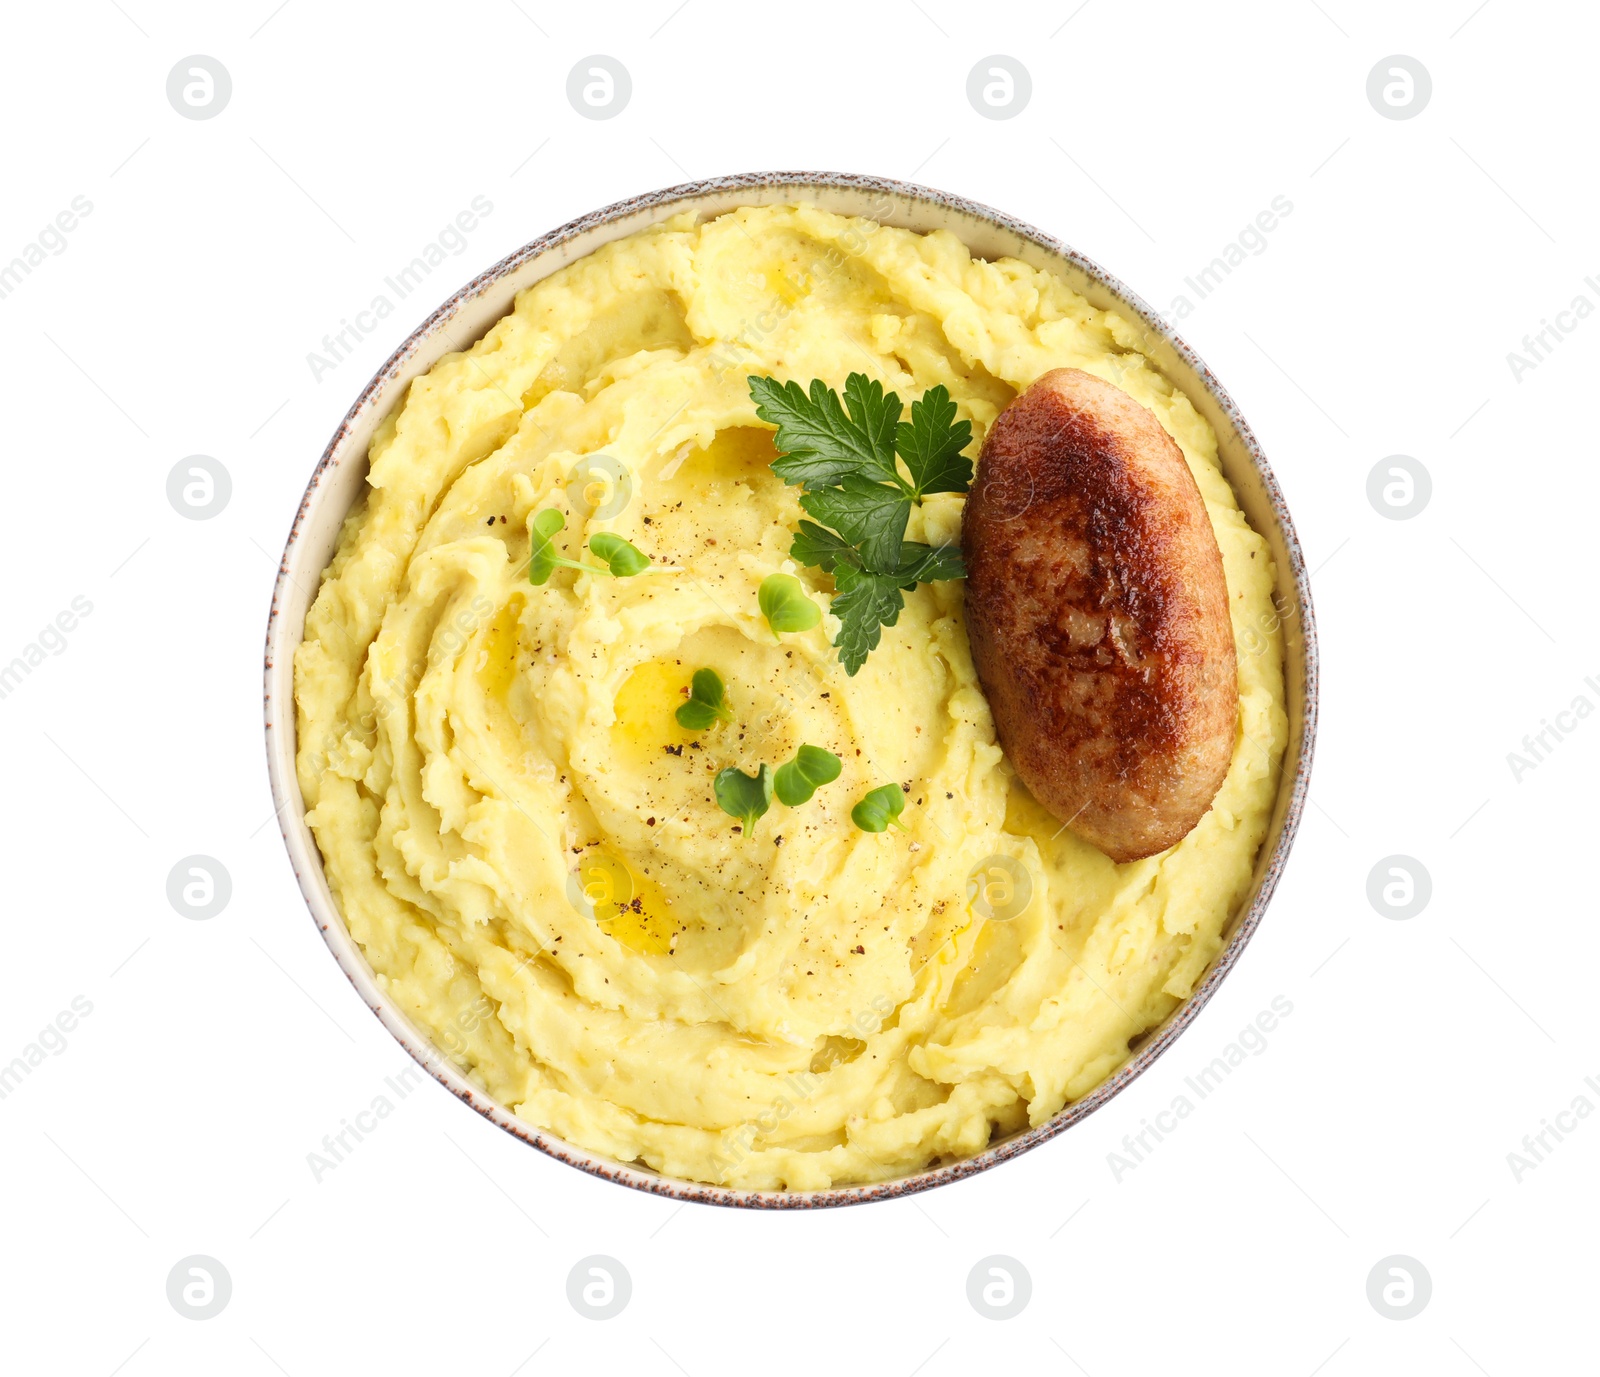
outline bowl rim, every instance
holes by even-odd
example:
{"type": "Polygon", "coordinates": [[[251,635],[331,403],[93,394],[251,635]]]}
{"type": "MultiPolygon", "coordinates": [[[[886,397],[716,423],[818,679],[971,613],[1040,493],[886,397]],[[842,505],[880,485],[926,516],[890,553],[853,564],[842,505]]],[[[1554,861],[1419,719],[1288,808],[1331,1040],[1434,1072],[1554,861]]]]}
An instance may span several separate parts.
{"type": "Polygon", "coordinates": [[[681,183],[612,203],[551,230],[505,256],[459,289],[407,336],[363,388],[335,431],[307,483],[280,560],[268,619],[264,661],[264,708],[268,774],[279,827],[308,910],[340,967],[376,1017],[423,1069],[487,1120],[558,1161],[600,1178],[680,1201],[759,1209],[817,1209],[909,1196],[962,1180],[1026,1153],[1080,1122],[1121,1093],[1162,1055],[1203,1009],[1259,927],[1290,853],[1306,803],[1317,724],[1319,673],[1315,619],[1304,556],[1280,486],[1256,437],[1209,367],[1148,304],[1095,262],[1032,225],[976,201],[903,180],[856,173],[789,171],[734,174],[681,183]],[[1280,780],[1273,811],[1285,810],[1269,855],[1258,855],[1249,905],[1230,920],[1234,929],[1191,993],[1108,1078],[1044,1122],[987,1146],[978,1154],[883,1182],[803,1191],[744,1190],[673,1177],[585,1150],[525,1121],[469,1081],[379,988],[370,967],[327,892],[319,852],[308,828],[294,764],[295,714],[291,660],[303,636],[303,624],[292,634],[282,610],[295,578],[295,555],[330,468],[347,460],[366,460],[351,451],[350,437],[411,356],[465,306],[511,273],[592,230],[640,212],[740,193],[810,189],[870,192],[979,219],[1067,263],[1117,299],[1118,311],[1133,316],[1187,365],[1233,428],[1261,483],[1287,556],[1300,644],[1300,738],[1286,743],[1285,758],[1299,745],[1293,778],[1280,780]]]}

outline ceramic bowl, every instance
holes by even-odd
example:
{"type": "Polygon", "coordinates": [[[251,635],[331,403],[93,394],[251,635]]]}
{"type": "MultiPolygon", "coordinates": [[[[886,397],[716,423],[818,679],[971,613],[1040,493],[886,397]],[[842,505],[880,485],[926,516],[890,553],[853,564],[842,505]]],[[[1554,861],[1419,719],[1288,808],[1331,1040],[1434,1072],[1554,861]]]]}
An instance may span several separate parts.
{"type": "Polygon", "coordinates": [[[479,275],[448,299],[399,346],[357,397],[314,469],[284,550],[268,623],[265,660],[266,745],[272,793],[289,855],[312,916],[338,964],[380,1021],[427,1071],[479,1113],[533,1147],[582,1171],[642,1190],[683,1200],[757,1208],[815,1208],[880,1200],[919,1192],[985,1171],[1044,1143],[1107,1104],[1164,1053],[1207,1003],[1260,924],[1285,863],[1305,804],[1316,716],[1317,664],[1312,608],[1304,562],[1282,494],[1258,443],[1231,399],[1208,368],[1156,313],[1112,276],[1055,238],[998,211],[937,190],[867,175],[797,172],[734,175],[680,185],[619,202],[544,234],[479,275]],[[1187,1001],[1141,1040],[1128,1062],[1105,1082],[1043,1124],[995,1142],[980,1154],[883,1183],[806,1192],[742,1191],[672,1178],[584,1150],[523,1121],[476,1086],[385,996],[332,899],[296,780],[292,659],[342,521],[363,489],[369,442],[379,422],[403,397],[408,384],[448,352],[468,347],[509,311],[518,292],[607,244],[689,210],[707,218],[740,206],[800,202],[921,232],[948,230],[986,260],[1007,256],[1058,274],[1097,307],[1114,309],[1143,329],[1142,351],[1181,389],[1216,431],[1222,468],[1253,527],[1269,541],[1278,571],[1275,599],[1285,635],[1289,738],[1269,832],[1259,852],[1252,888],[1225,935],[1225,944],[1187,1001]]]}

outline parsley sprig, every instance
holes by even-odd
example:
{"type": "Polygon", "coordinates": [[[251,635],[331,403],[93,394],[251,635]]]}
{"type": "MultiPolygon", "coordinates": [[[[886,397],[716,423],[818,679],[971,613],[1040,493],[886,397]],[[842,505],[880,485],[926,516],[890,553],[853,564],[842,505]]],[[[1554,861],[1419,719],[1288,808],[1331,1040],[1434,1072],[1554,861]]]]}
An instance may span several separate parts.
{"type": "Polygon", "coordinates": [[[790,552],[791,558],[834,575],[837,593],[830,608],[841,624],[835,645],[848,674],[854,675],[880,641],[882,626],[894,626],[904,605],[903,594],[921,583],[966,576],[960,553],[954,546],[935,547],[903,539],[911,509],[930,494],[968,491],[974,464],[963,453],[972,440],[970,422],[956,420],[956,407],[944,385],[935,386],[911,404],[909,421],[903,419],[900,397],[858,372],[847,378],[843,399],[820,379],[812,380],[808,394],[797,383],[750,375],[748,382],[758,417],[776,426],[774,471],[788,484],[802,487],[801,508],[814,520],[801,522],[790,552]]]}

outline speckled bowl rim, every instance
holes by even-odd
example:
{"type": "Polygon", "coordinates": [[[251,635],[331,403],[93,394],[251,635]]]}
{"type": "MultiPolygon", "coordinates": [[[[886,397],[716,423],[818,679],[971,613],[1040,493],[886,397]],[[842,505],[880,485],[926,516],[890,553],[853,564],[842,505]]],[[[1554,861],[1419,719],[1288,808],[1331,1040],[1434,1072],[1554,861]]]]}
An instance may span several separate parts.
{"type": "Polygon", "coordinates": [[[1146,303],[1096,264],[1050,235],[980,203],[912,183],[869,175],[820,172],[742,173],[676,185],[615,203],[554,229],[504,258],[461,288],[410,335],[369,381],[331,439],[307,485],[280,563],[267,630],[264,675],[268,770],[281,831],[308,908],[342,970],[380,1021],[422,1067],[485,1118],[555,1159],[600,1178],[682,1201],[761,1209],[811,1209],[898,1198],[971,1177],[1043,1144],[1104,1106],[1154,1063],[1200,1013],[1258,928],[1289,854],[1306,802],[1317,716],[1318,668],[1314,618],[1305,561],[1282,492],[1254,434],[1208,367],[1146,303]],[[667,1176],[586,1151],[520,1119],[467,1079],[379,988],[364,956],[347,931],[328,890],[295,776],[292,657],[304,631],[284,610],[297,583],[297,553],[333,469],[349,461],[365,465],[365,446],[357,454],[350,438],[380,404],[385,411],[404,394],[395,385],[410,359],[467,305],[529,262],[598,228],[649,211],[649,224],[703,202],[760,204],[805,200],[810,193],[858,192],[898,201],[912,218],[919,207],[976,218],[1087,278],[1121,313],[1144,326],[1158,354],[1169,346],[1234,430],[1265,491],[1282,545],[1299,633],[1286,660],[1291,728],[1284,761],[1294,761],[1293,773],[1281,773],[1271,829],[1258,857],[1249,904],[1236,915],[1226,942],[1189,998],[1141,1043],[1128,1062],[1101,1084],[1044,1123],[993,1144],[977,1155],[885,1182],[804,1192],[737,1190],[667,1176]]]}

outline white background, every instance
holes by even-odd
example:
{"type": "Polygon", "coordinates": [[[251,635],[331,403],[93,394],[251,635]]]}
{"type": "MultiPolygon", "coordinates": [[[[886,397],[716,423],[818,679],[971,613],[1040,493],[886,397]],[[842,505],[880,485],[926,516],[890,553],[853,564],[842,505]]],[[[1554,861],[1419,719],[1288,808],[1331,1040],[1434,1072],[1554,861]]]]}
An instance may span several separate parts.
{"type": "Polygon", "coordinates": [[[1595,18],[1576,7],[1291,0],[1268,4],[687,4],[231,5],[89,0],[8,10],[0,264],[81,194],[94,209],[0,305],[7,494],[0,664],[82,595],[94,609],[0,705],[9,888],[0,983],[0,1063],[81,996],[93,1011],[1,1104],[0,1364],[16,1373],[655,1372],[974,1371],[1516,1374],[1590,1362],[1600,1122],[1588,1118],[1518,1181],[1506,1156],[1600,1077],[1593,1011],[1594,718],[1516,781],[1506,756],[1600,672],[1593,619],[1595,318],[1517,381],[1506,356],[1600,274],[1592,149],[1595,18]],[[428,1081],[320,1183],[306,1156],[410,1063],[339,973],[303,907],[271,814],[261,742],[260,651],[277,557],[314,460],[368,375],[439,300],[514,247],[598,205],[691,177],[781,167],[904,176],[1000,207],[1074,244],[1162,310],[1278,194],[1294,211],[1180,328],[1243,407],[1276,467],[1313,567],[1325,686],[1311,808],[1267,921],[1224,988],[1163,1062],[1092,1119],[1017,1162],[929,1195],[842,1211],[773,1215],[678,1205],[589,1178],[518,1144],[428,1081]],[[461,253],[320,382],[306,358],[478,194],[494,205],[461,253]],[[1294,1009],[1249,1061],[1135,1169],[1116,1179],[1107,1158],[1278,995],[1294,1009]],[[568,70],[594,52],[626,65],[634,93],[616,119],[580,119],[565,97],[568,70]],[[194,852],[224,863],[234,894],[218,918],[187,921],[166,900],[168,870],[194,852]],[[215,119],[181,119],[165,97],[168,70],[190,53],[225,64],[234,94],[215,119]],[[968,72],[991,53],[1022,60],[1034,95],[1015,119],[981,119],[965,97],[968,72]],[[567,1303],[567,1272],[591,1253],[619,1259],[634,1282],[626,1311],[596,1323],[567,1303]],[[968,1271],[992,1253],[1027,1267],[1033,1301],[1015,1320],[984,1319],[966,1301],[968,1271]],[[1366,897],[1368,871],[1395,852],[1426,865],[1433,899],[1409,922],[1380,917],[1366,897]],[[1434,94],[1416,119],[1382,119],[1365,95],[1373,64],[1397,53],[1426,65],[1434,94]],[[206,522],[180,517],[165,496],[171,466],[200,452],[232,474],[230,505],[206,522]],[[1434,495],[1415,519],[1388,520],[1367,501],[1368,471],[1397,452],[1428,468],[1434,495]],[[1423,1314],[1396,1322],[1367,1301],[1368,1272],[1391,1253],[1420,1260],[1434,1285],[1423,1314]],[[191,1253],[225,1265],[233,1299],[210,1321],[177,1314],[165,1278],[191,1253]]]}

